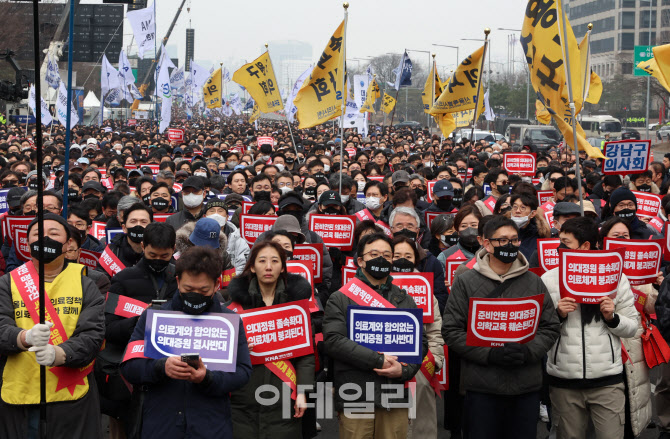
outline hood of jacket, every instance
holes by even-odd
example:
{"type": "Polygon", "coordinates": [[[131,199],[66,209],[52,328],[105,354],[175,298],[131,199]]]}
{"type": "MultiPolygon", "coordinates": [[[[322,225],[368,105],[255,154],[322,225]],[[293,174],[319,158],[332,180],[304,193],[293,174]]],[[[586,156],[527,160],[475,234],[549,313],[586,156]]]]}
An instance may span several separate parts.
{"type": "MultiPolygon", "coordinates": [[[[245,309],[255,308],[265,306],[258,286],[256,275],[251,276],[239,276],[232,279],[228,287],[227,292],[232,301],[238,303],[245,309]]],[[[312,294],[312,287],[306,279],[299,275],[287,273],[285,278],[280,277],[278,281],[275,293],[275,303],[284,303],[306,299],[310,298],[312,294]]]]}
{"type": "Polygon", "coordinates": [[[495,281],[501,282],[519,276],[528,271],[529,263],[523,254],[519,251],[517,259],[512,264],[509,270],[505,274],[501,275],[497,274],[490,266],[490,258],[493,256],[487,252],[486,249],[482,248],[477,252],[476,256],[477,262],[473,268],[486,277],[495,281]]]}

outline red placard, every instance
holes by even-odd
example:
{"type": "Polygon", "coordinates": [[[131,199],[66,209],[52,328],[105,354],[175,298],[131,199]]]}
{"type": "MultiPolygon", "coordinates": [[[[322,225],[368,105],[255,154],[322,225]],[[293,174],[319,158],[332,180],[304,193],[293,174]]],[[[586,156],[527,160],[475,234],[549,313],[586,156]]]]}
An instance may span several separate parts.
{"type": "Polygon", "coordinates": [[[552,203],[551,208],[552,211],[555,204],[553,201],[553,191],[551,190],[539,190],[541,191],[537,191],[538,203],[538,205],[546,211],[549,209],[545,209],[545,204],[550,202],[552,203]]]}
{"type": "Polygon", "coordinates": [[[639,217],[647,217],[651,218],[657,216],[661,205],[661,196],[655,194],[644,192],[636,191],[632,191],[635,196],[637,200],[637,208],[636,215],[639,217]]]}
{"type": "Polygon", "coordinates": [[[149,167],[151,170],[153,175],[157,175],[160,170],[160,165],[158,164],[144,164],[146,165],[142,165],[142,167],[149,167]]]}
{"type": "Polygon", "coordinates": [[[271,229],[278,218],[277,216],[241,214],[239,219],[241,235],[247,242],[251,246],[261,234],[271,229]]]}
{"type": "Polygon", "coordinates": [[[356,215],[327,215],[311,214],[309,222],[309,229],[320,235],[327,247],[335,247],[346,251],[351,250],[353,246],[354,232],[356,221],[356,215]]]}
{"type": "Polygon", "coordinates": [[[503,153],[503,167],[511,174],[518,174],[533,177],[536,171],[536,153],[503,153]]]}
{"type": "Polygon", "coordinates": [[[236,272],[235,268],[231,268],[223,271],[220,277],[220,288],[224,288],[228,286],[229,286],[230,282],[236,277],[236,272]]]}
{"type": "Polygon", "coordinates": [[[543,305],[544,295],[540,294],[532,296],[519,298],[470,298],[469,305],[469,315],[466,340],[466,345],[470,346],[491,347],[500,347],[507,343],[519,343],[523,344],[533,340],[539,323],[543,305]]]}
{"type": "Polygon", "coordinates": [[[433,296],[433,285],[434,273],[420,273],[391,273],[392,283],[402,289],[406,290],[409,295],[413,298],[418,308],[423,309],[423,323],[434,323],[433,296]]]}
{"type": "Polygon", "coordinates": [[[355,157],[357,150],[354,148],[345,148],[345,150],[348,154],[350,156],[348,157],[352,159],[355,157]]]}
{"type": "Polygon", "coordinates": [[[90,234],[99,240],[102,240],[106,238],[106,223],[97,221],[93,221],[90,230],[90,234]]]}
{"type": "Polygon", "coordinates": [[[315,284],[318,284],[322,282],[323,254],[323,243],[316,243],[314,244],[295,244],[293,254],[294,260],[298,260],[307,262],[311,264],[313,271],[315,284]]]}
{"type": "Polygon", "coordinates": [[[453,215],[449,212],[432,212],[426,211],[424,215],[427,226],[427,229],[430,229],[432,222],[437,216],[442,215],[453,215]]]}
{"type": "Polygon", "coordinates": [[[545,211],[544,214],[545,219],[551,228],[552,226],[553,228],[553,221],[554,215],[553,210],[549,211],[545,211]]]}
{"type": "Polygon", "coordinates": [[[611,295],[616,295],[623,267],[624,249],[606,250],[581,250],[559,249],[559,280],[561,297],[573,297],[577,303],[597,304],[601,297],[611,295]]]}
{"type": "Polygon", "coordinates": [[[314,353],[311,334],[311,323],[309,311],[309,300],[304,300],[239,312],[243,322],[248,342],[254,345],[253,350],[250,350],[251,361],[253,365],[263,364],[280,360],[286,360],[314,353]]]}
{"type": "Polygon", "coordinates": [[[168,138],[170,141],[179,142],[183,142],[184,140],[184,135],[185,133],[183,129],[173,128],[169,128],[168,131],[168,138]]]}
{"type": "Polygon", "coordinates": [[[311,294],[311,298],[309,300],[309,306],[310,312],[318,312],[319,310],[314,297],[314,281],[313,270],[311,264],[299,261],[287,261],[287,272],[290,273],[297,274],[303,277],[308,281],[311,286],[312,293],[311,294]]]}
{"type": "Polygon", "coordinates": [[[274,141],[273,137],[267,136],[261,136],[257,138],[257,146],[261,147],[260,146],[265,144],[269,144],[270,146],[274,146],[274,141]]]}
{"type": "Polygon", "coordinates": [[[251,208],[255,203],[256,202],[251,202],[243,201],[242,204],[242,209],[241,213],[243,214],[247,214],[251,208]]]}
{"type": "Polygon", "coordinates": [[[453,285],[454,274],[458,267],[467,260],[464,254],[460,250],[455,253],[446,259],[446,279],[449,285],[453,285]]]}
{"type": "Polygon", "coordinates": [[[13,231],[13,247],[15,248],[15,252],[18,258],[23,262],[28,262],[31,258],[31,254],[30,247],[28,241],[27,229],[15,228],[13,231]]]}
{"type": "MultiPolygon", "coordinates": [[[[114,185],[112,177],[107,177],[109,178],[104,178],[101,180],[101,184],[106,188],[110,190],[112,190],[114,186],[114,185]]],[[[137,168],[133,165],[128,165],[124,168],[132,170],[137,168]],[[131,166],[130,167],[130,168],[127,167],[131,166]]]]}
{"type": "Polygon", "coordinates": [[[135,119],[128,119],[127,121],[127,125],[130,126],[136,126],[137,124],[137,120],[135,119]]]}
{"type": "Polygon", "coordinates": [[[96,252],[89,250],[81,249],[80,256],[78,262],[82,264],[91,269],[96,269],[100,257],[102,252],[96,252]]]}
{"type": "Polygon", "coordinates": [[[173,183],[173,188],[176,194],[177,193],[182,191],[183,185],[180,183],[173,183]]]}
{"type": "Polygon", "coordinates": [[[560,239],[558,238],[537,239],[537,250],[538,260],[541,267],[544,273],[559,266],[559,258],[558,247],[560,244],[560,239]]]}
{"type": "Polygon", "coordinates": [[[657,217],[652,217],[654,218],[650,218],[648,225],[652,226],[659,234],[662,234],[663,232],[664,223],[661,219],[657,217]]]}
{"type": "Polygon", "coordinates": [[[153,216],[153,220],[156,222],[164,223],[167,219],[168,218],[174,214],[175,213],[154,213],[153,216]]]}
{"type": "Polygon", "coordinates": [[[3,236],[9,243],[13,242],[14,236],[15,236],[14,231],[16,229],[23,229],[27,230],[29,223],[36,217],[32,216],[23,216],[7,215],[3,217],[3,236]]]}
{"type": "Polygon", "coordinates": [[[433,190],[437,180],[426,181],[427,187],[426,201],[431,202],[433,201],[433,190]]]}
{"type": "Polygon", "coordinates": [[[367,179],[372,181],[383,182],[384,178],[385,177],[381,175],[377,175],[375,176],[368,176],[366,177],[367,179]]]}
{"type": "Polygon", "coordinates": [[[352,257],[347,256],[345,259],[345,266],[349,267],[353,267],[355,268],[354,258],[352,257]]]}
{"type": "Polygon", "coordinates": [[[660,269],[663,245],[662,240],[640,240],[605,238],[604,243],[605,250],[611,250],[619,248],[623,248],[625,252],[624,257],[623,272],[627,277],[632,286],[648,284],[656,281],[657,274],[660,269]]]}
{"type": "Polygon", "coordinates": [[[357,269],[353,267],[342,266],[342,284],[345,285],[347,284],[355,277],[357,269]]]}

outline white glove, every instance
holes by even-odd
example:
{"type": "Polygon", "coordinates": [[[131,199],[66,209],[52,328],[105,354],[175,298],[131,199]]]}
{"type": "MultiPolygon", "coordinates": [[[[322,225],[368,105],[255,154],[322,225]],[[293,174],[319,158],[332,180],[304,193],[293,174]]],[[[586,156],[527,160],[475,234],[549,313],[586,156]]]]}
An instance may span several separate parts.
{"type": "Polygon", "coordinates": [[[31,329],[26,331],[25,338],[27,344],[33,346],[44,346],[48,344],[50,337],[50,329],[53,325],[53,322],[47,322],[44,324],[37,324],[31,329]]]}
{"type": "Polygon", "coordinates": [[[28,351],[35,352],[36,358],[37,363],[43,366],[50,366],[54,364],[56,355],[55,349],[53,345],[47,344],[48,345],[38,347],[34,346],[28,349],[30,350],[28,351]]]}

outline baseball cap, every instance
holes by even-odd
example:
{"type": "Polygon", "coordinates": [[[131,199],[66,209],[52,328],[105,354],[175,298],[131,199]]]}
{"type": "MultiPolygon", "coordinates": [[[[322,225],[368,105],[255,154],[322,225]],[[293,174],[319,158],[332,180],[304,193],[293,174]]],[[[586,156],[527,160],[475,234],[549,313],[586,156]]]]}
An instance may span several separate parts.
{"type": "Polygon", "coordinates": [[[334,191],[326,191],[322,193],[319,199],[319,204],[324,206],[333,205],[341,206],[343,205],[341,201],[340,195],[334,191]]]}
{"type": "Polygon", "coordinates": [[[183,182],[182,186],[182,190],[187,188],[188,187],[193,188],[199,190],[203,190],[204,188],[204,184],[202,178],[194,176],[190,176],[183,182]]]}
{"type": "Polygon", "coordinates": [[[397,171],[392,174],[392,184],[394,185],[397,183],[408,183],[409,181],[409,175],[410,174],[405,171],[399,170],[401,171],[397,171]]]}
{"type": "Polygon", "coordinates": [[[197,246],[206,246],[211,248],[218,249],[220,245],[219,236],[221,229],[218,222],[214,219],[205,217],[200,219],[196,222],[195,227],[189,238],[190,241],[197,246]]]}
{"type": "Polygon", "coordinates": [[[433,195],[438,198],[443,197],[450,196],[454,197],[454,192],[452,184],[447,180],[438,180],[434,186],[433,191],[433,195]]]}
{"type": "Polygon", "coordinates": [[[105,193],[106,191],[104,187],[102,184],[94,180],[92,180],[87,182],[83,184],[82,192],[84,192],[87,190],[92,189],[96,191],[101,193],[105,193]]]}
{"type": "Polygon", "coordinates": [[[7,203],[10,209],[15,209],[13,208],[19,207],[21,198],[26,192],[24,188],[18,187],[14,187],[9,190],[7,194],[7,203]]]}
{"type": "Polygon", "coordinates": [[[570,202],[559,202],[554,206],[553,215],[555,219],[559,216],[570,215],[581,215],[580,206],[577,204],[570,202]]]}
{"type": "Polygon", "coordinates": [[[300,197],[296,195],[290,194],[283,198],[279,200],[279,201],[278,205],[280,210],[290,205],[297,205],[301,207],[305,206],[304,205],[302,200],[300,197]]]}
{"type": "Polygon", "coordinates": [[[279,216],[272,228],[272,231],[278,231],[282,230],[292,234],[297,234],[297,243],[301,244],[305,241],[305,237],[300,228],[297,218],[291,215],[283,215],[279,216]]]}
{"type": "Polygon", "coordinates": [[[86,145],[96,145],[96,147],[98,143],[96,139],[94,138],[88,138],[86,142],[86,145]]]}
{"type": "Polygon", "coordinates": [[[88,158],[84,157],[80,157],[77,161],[80,164],[84,164],[88,165],[90,163],[88,158]]]}

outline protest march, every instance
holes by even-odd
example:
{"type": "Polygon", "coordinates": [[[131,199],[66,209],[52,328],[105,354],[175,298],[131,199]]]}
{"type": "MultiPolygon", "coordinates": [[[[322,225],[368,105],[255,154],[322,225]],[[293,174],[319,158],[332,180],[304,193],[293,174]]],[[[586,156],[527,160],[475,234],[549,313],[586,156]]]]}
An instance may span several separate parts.
{"type": "MultiPolygon", "coordinates": [[[[21,100],[30,113],[2,115],[0,130],[0,438],[15,439],[340,438],[344,439],[649,438],[670,438],[670,156],[662,139],[641,139],[620,128],[593,139],[585,105],[597,104],[607,89],[591,65],[591,27],[579,42],[561,0],[530,0],[517,13],[523,29],[514,30],[537,105],[533,120],[513,117],[490,98],[491,28],[485,27],[475,50],[460,54],[451,74],[442,76],[432,53],[428,73],[419,85],[416,51],[404,49],[393,65],[393,83],[372,68],[353,73],[346,32],[357,5],[342,4],[342,16],[322,18],[329,32],[312,64],[286,88],[263,40],[241,65],[218,63],[208,71],[191,57],[179,68],[165,49],[181,6],[165,36],[158,33],[155,3],[124,11],[134,41],[119,52],[118,65],[101,50],[95,73],[100,75],[98,112],[85,120],[75,107],[72,62],[62,61],[40,42],[40,26],[35,26],[35,79],[21,100]],[[395,113],[411,86],[419,87],[421,124],[395,113]],[[133,65],[138,60],[151,62],[144,82],[133,65]],[[129,117],[105,117],[126,102],[129,117]],[[53,110],[45,99],[45,92],[58,97],[53,110]]],[[[670,93],[670,44],[655,46],[636,67],[670,93]]],[[[73,56],[78,39],[62,50],[73,56]]]]}

